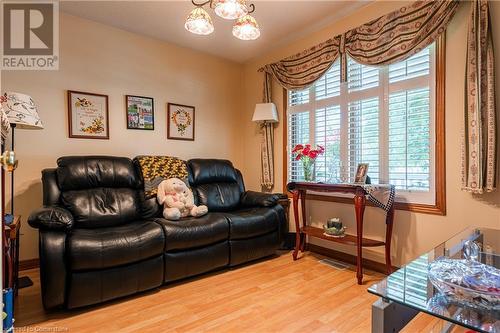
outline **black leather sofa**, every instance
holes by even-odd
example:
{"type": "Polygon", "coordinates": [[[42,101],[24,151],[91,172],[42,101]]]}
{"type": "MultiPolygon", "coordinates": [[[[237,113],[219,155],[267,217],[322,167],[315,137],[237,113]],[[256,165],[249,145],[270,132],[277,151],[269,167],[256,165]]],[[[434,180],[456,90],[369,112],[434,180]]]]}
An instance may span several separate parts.
{"type": "Polygon", "coordinates": [[[209,214],[199,218],[185,218],[178,221],[169,221],[162,218],[161,209],[154,198],[145,200],[142,181],[137,163],[125,157],[80,156],[59,158],[55,169],[42,170],[43,196],[44,207],[33,212],[28,221],[31,226],[39,229],[40,276],[43,304],[46,309],[58,307],[73,308],[94,304],[158,287],[163,284],[225,267],[230,267],[274,254],[283,240],[287,225],[284,208],[277,203],[284,195],[245,191],[241,173],[228,160],[196,159],[188,161],[189,182],[197,202],[208,206],[209,214]]]}

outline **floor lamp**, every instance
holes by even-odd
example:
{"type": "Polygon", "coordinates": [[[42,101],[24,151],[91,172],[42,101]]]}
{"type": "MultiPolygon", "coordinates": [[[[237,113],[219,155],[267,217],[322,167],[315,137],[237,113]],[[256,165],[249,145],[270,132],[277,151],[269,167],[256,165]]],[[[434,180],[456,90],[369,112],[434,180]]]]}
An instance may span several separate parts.
{"type": "MultiPolygon", "coordinates": [[[[43,129],[43,125],[39,116],[37,108],[33,100],[30,96],[24,94],[13,92],[6,92],[2,97],[2,108],[7,118],[11,128],[11,152],[14,152],[15,144],[15,129],[43,129]]],[[[10,213],[12,220],[14,213],[14,167],[11,172],[11,190],[10,213]]],[[[17,286],[20,288],[30,286],[34,283],[27,277],[20,277],[17,282],[17,286]]],[[[15,268],[17,271],[18,267],[15,268]]]]}
{"type": "Polygon", "coordinates": [[[278,123],[278,115],[276,106],[272,103],[258,103],[255,107],[252,121],[260,124],[261,128],[261,187],[263,191],[270,192],[274,186],[274,123],[278,123]]]}

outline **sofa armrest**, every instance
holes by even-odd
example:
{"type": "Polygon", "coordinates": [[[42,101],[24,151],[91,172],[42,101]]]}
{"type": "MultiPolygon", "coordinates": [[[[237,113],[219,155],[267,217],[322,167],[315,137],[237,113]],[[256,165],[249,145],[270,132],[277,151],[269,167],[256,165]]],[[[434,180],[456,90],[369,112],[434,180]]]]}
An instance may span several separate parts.
{"type": "Polygon", "coordinates": [[[287,198],[286,194],[276,193],[268,193],[252,191],[247,191],[242,194],[240,202],[242,206],[247,207],[271,207],[276,205],[280,199],[287,198]]]}
{"type": "Polygon", "coordinates": [[[40,281],[43,307],[47,310],[64,306],[67,290],[67,272],[65,256],[66,256],[66,241],[68,236],[64,231],[40,230],[39,236],[40,281]]]}
{"type": "Polygon", "coordinates": [[[31,227],[44,230],[61,231],[68,231],[72,228],[74,220],[72,214],[68,210],[61,207],[55,206],[45,206],[47,207],[40,208],[32,212],[28,218],[28,222],[31,227]]]}

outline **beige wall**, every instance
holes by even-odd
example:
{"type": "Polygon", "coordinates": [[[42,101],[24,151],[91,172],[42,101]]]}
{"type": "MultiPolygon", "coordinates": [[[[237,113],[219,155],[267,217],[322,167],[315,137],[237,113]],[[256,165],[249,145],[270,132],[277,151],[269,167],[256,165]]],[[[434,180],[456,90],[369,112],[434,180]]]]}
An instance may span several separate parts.
{"type": "MultiPolygon", "coordinates": [[[[476,197],[460,191],[460,148],[463,111],[466,34],[469,5],[464,3],[460,8],[447,30],[446,43],[446,181],[448,212],[446,216],[436,216],[398,211],[395,217],[392,258],[394,263],[398,265],[414,258],[469,225],[500,227],[500,192],[476,197]]],[[[248,188],[259,189],[259,170],[257,166],[259,153],[259,141],[258,128],[250,122],[254,104],[261,100],[262,86],[262,74],[257,72],[258,68],[267,63],[276,61],[313,45],[402,6],[407,2],[378,1],[361,9],[356,13],[333,24],[324,29],[286,47],[271,51],[267,54],[245,65],[244,72],[244,111],[242,123],[246,124],[245,132],[243,170],[248,188]]],[[[350,231],[355,230],[353,206],[349,205],[314,201],[308,201],[307,206],[312,223],[323,224],[327,217],[338,216],[346,222],[350,231]]],[[[275,133],[277,145],[275,153],[277,174],[276,179],[277,189],[281,189],[283,164],[282,129],[283,123],[282,90],[276,83],[273,87],[274,101],[279,107],[281,119],[275,133]]],[[[365,235],[375,238],[381,238],[384,234],[383,215],[379,209],[368,208],[365,217],[365,235]]],[[[495,41],[500,35],[500,16],[500,2],[490,2],[495,41]]],[[[313,240],[316,244],[332,247],[338,250],[354,253],[352,248],[324,242],[319,240],[313,240]]],[[[378,261],[383,261],[383,253],[377,250],[365,249],[365,256],[378,261]]],[[[497,80],[500,80],[500,46],[496,42],[497,66],[497,80]]],[[[500,102],[500,94],[496,95],[500,102]]]]}
{"type": "MultiPolygon", "coordinates": [[[[54,166],[57,157],[70,154],[107,154],[133,156],[140,154],[169,154],[184,158],[199,157],[218,157],[231,159],[242,170],[248,189],[259,190],[259,128],[250,121],[255,103],[261,101],[262,75],[256,71],[262,64],[278,60],[399,7],[406,2],[378,1],[354,14],[287,46],[275,49],[243,66],[210,56],[64,14],[61,18],[61,65],[59,71],[3,72],[1,77],[2,91],[11,90],[27,93],[33,97],[39,106],[45,129],[41,131],[16,130],[16,149],[21,163],[16,173],[16,211],[26,217],[32,209],[41,203],[40,169],[54,166]],[[108,94],[110,105],[110,140],[91,140],[69,139],[67,133],[66,89],[108,94]],[[165,129],[165,105],[168,101],[196,106],[196,142],[182,142],[167,140],[165,129]],[[124,94],[147,95],[155,98],[155,132],[126,130],[124,94]]],[[[500,226],[500,193],[475,197],[460,191],[460,137],[462,122],[466,27],[468,6],[462,5],[447,32],[446,117],[447,197],[448,213],[445,217],[401,212],[396,213],[392,256],[395,264],[402,264],[469,225],[500,226]]],[[[342,217],[350,229],[354,227],[352,206],[312,201],[307,203],[313,223],[320,223],[330,216],[342,217]]],[[[276,130],[276,189],[281,190],[283,165],[282,154],[282,89],[274,83],[274,99],[280,111],[281,121],[276,130]]],[[[383,217],[380,210],[368,209],[366,213],[365,235],[380,238],[383,234],[383,217]]],[[[21,242],[21,259],[37,258],[37,233],[25,225],[21,242]]],[[[493,22],[500,20],[500,2],[491,2],[493,22]]],[[[365,250],[366,257],[383,261],[381,251],[365,250]]],[[[495,24],[494,35],[500,37],[500,25],[495,24]]],[[[497,67],[500,72],[500,49],[497,48],[497,67]]],[[[335,249],[352,252],[352,248],[336,246],[335,249]]]]}
{"type": "MultiPolygon", "coordinates": [[[[139,154],[162,154],[179,156],[185,159],[195,157],[215,157],[231,159],[237,166],[241,165],[241,141],[237,125],[238,118],[235,113],[240,107],[240,87],[242,66],[225,60],[71,16],[62,14],[60,31],[61,61],[59,71],[3,71],[2,76],[2,91],[18,91],[31,95],[38,105],[45,128],[39,131],[16,130],[16,149],[20,163],[16,173],[16,212],[26,219],[30,211],[41,204],[40,170],[54,166],[58,156],[74,154],[108,154],[133,157],[139,154]],[[68,139],[66,89],[99,93],[109,95],[110,127],[110,140],[68,139]],[[166,140],[165,106],[167,101],[196,106],[196,140],[193,142],[166,140]],[[126,130],[126,125],[124,100],[126,93],[153,97],[155,102],[155,131],[126,130]]],[[[38,254],[37,232],[25,224],[21,241],[21,259],[37,258],[38,254]]]]}

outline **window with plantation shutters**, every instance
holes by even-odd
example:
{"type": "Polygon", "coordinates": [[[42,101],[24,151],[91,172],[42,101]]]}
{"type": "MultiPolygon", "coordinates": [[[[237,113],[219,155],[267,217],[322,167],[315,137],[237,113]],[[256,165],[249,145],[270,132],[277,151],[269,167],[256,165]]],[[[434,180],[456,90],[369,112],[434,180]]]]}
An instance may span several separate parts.
{"type": "MultiPolygon", "coordinates": [[[[289,120],[289,132],[290,134],[289,141],[292,146],[294,146],[302,142],[309,142],[310,135],[309,130],[309,111],[299,112],[300,113],[291,114],[289,120]]],[[[302,166],[300,162],[293,159],[290,164],[290,179],[303,180],[303,171],[302,166]]]]}
{"type": "Polygon", "coordinates": [[[340,110],[340,105],[335,105],[333,106],[317,109],[315,113],[315,144],[325,147],[325,153],[317,158],[316,163],[316,180],[326,183],[336,183],[341,182],[340,167],[341,167],[340,158],[340,133],[341,129],[340,110]]]}
{"type": "Polygon", "coordinates": [[[372,183],[379,183],[380,158],[379,139],[380,134],[379,125],[379,101],[377,97],[351,102],[348,105],[348,141],[347,139],[348,151],[349,181],[354,182],[354,177],[359,163],[369,163],[370,176],[372,183]]]}
{"type": "Polygon", "coordinates": [[[429,129],[430,119],[430,102],[429,89],[425,88],[394,93],[390,95],[389,100],[389,182],[400,189],[409,190],[417,190],[428,191],[430,187],[430,133],[429,129]]]}
{"type": "Polygon", "coordinates": [[[303,179],[303,171],[300,161],[295,161],[291,152],[295,144],[308,144],[325,146],[325,154],[316,159],[315,172],[316,181],[328,183],[353,182],[358,163],[369,163],[368,174],[372,183],[389,184],[395,185],[397,190],[397,200],[408,202],[426,204],[435,204],[435,177],[434,172],[435,130],[435,45],[433,44],[407,60],[384,67],[363,65],[348,57],[346,82],[341,84],[340,73],[340,61],[336,61],[328,71],[314,85],[307,89],[288,92],[288,145],[287,150],[289,154],[288,173],[288,181],[299,181],[303,179]]]}

